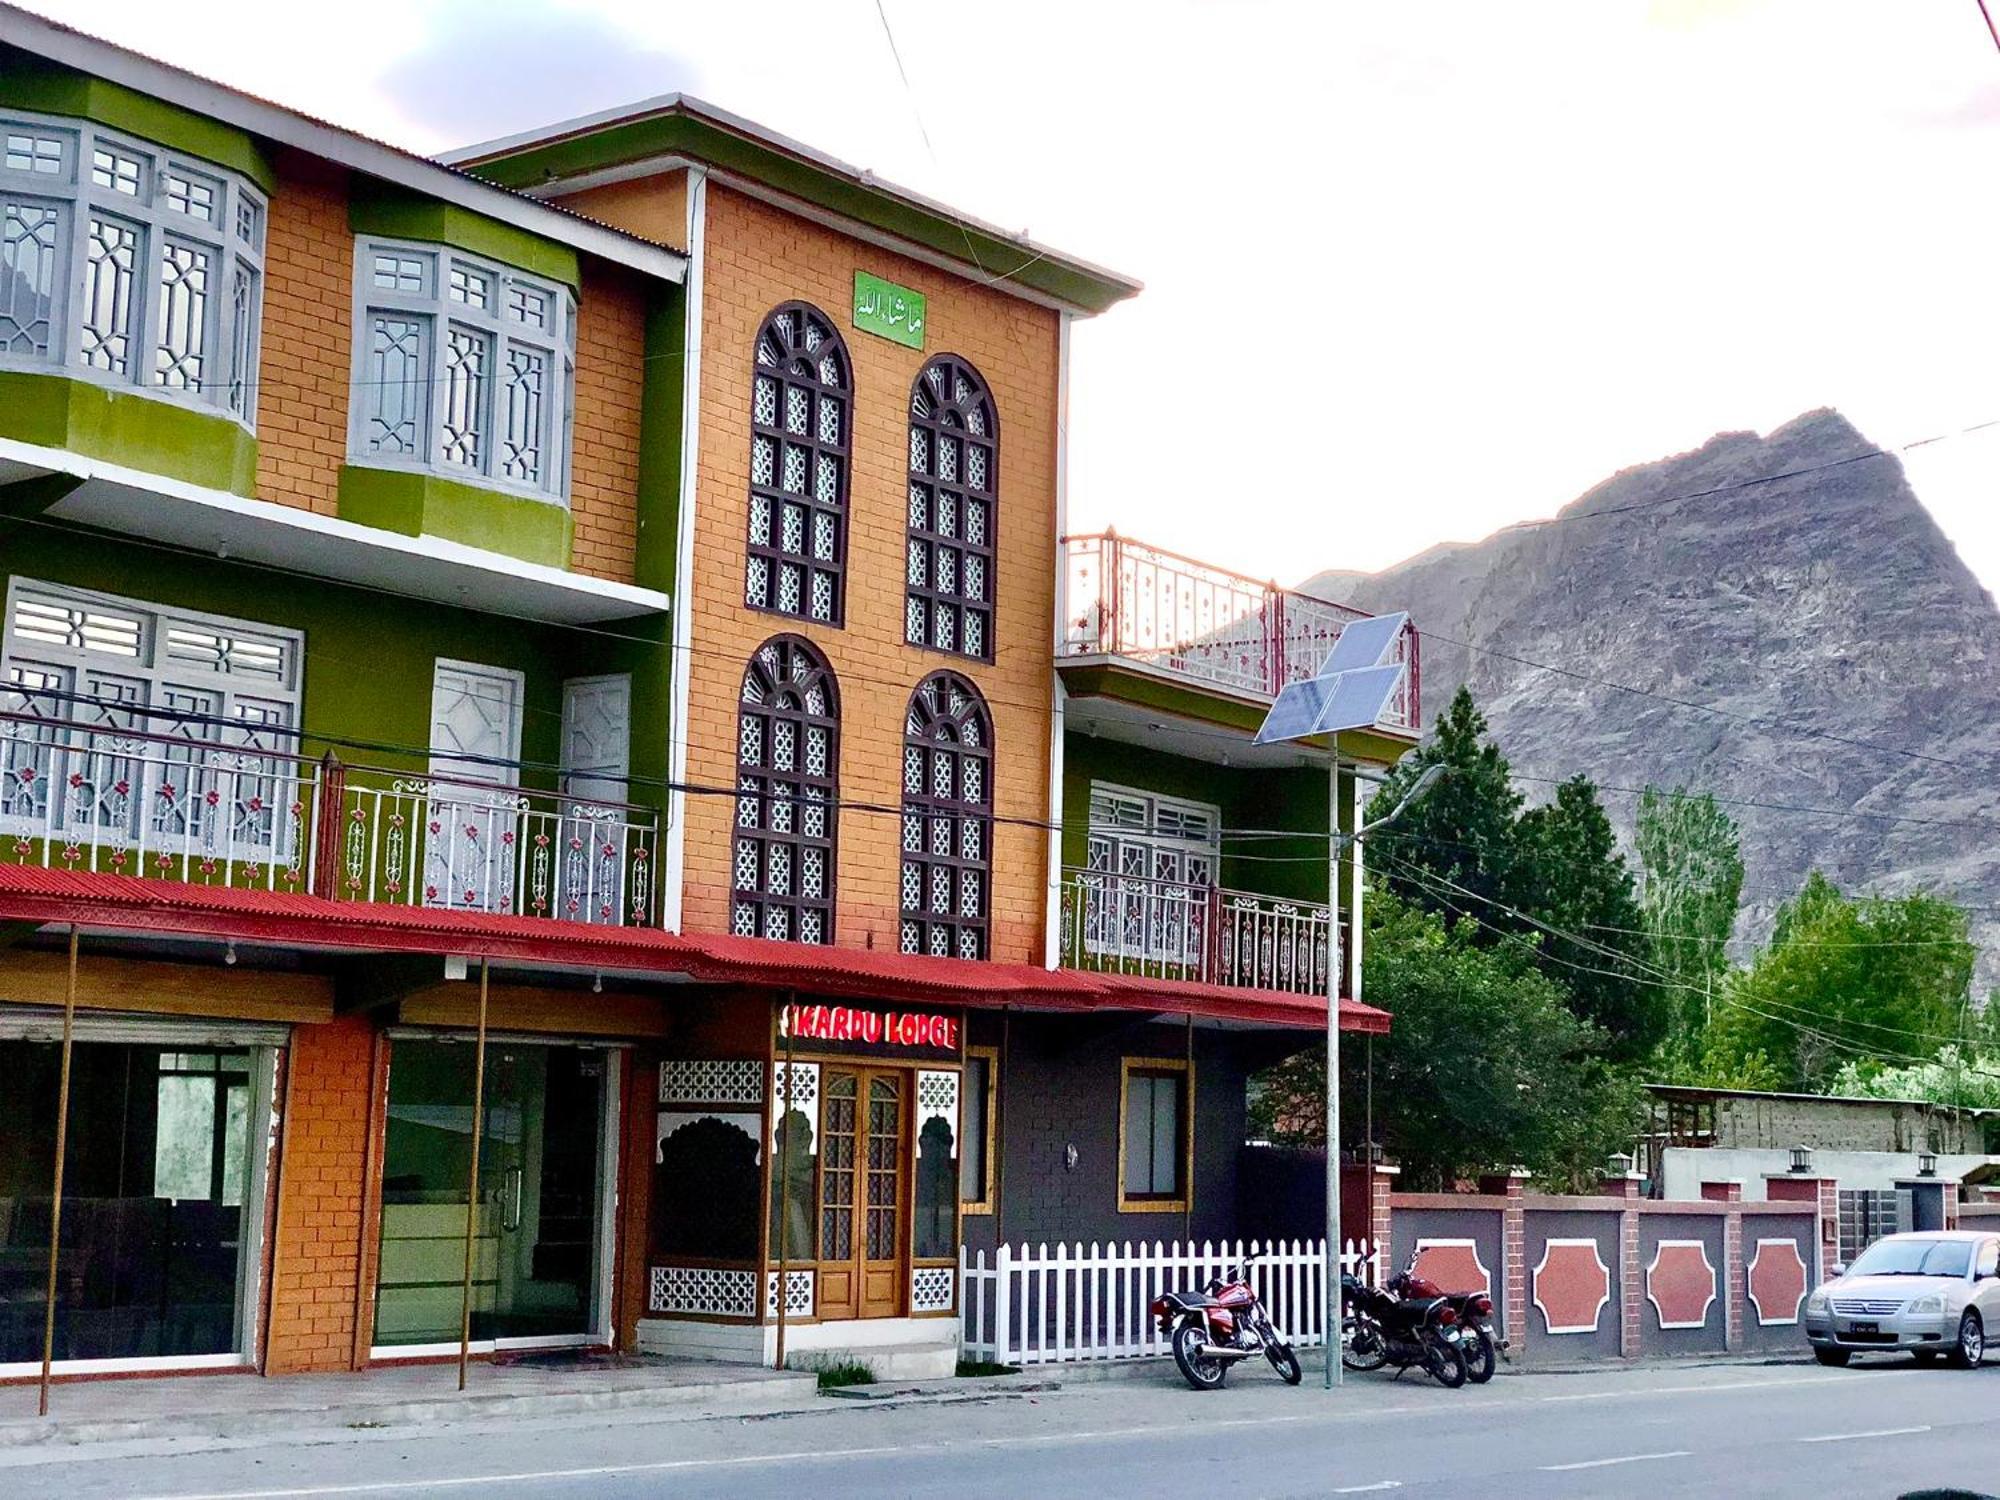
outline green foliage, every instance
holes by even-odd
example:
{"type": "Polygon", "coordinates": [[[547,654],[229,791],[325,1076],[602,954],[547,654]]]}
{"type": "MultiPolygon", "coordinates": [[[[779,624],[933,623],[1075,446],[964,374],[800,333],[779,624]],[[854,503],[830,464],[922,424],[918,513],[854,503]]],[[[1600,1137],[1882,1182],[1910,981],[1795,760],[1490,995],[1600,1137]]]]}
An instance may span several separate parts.
{"type": "MultiPolygon", "coordinates": [[[[1594,1186],[1607,1155],[1628,1145],[1643,1118],[1639,1091],[1624,1071],[1604,1061],[1601,1033],[1569,1011],[1564,990],[1537,970],[1532,951],[1519,945],[1482,946],[1469,922],[1453,924],[1383,893],[1370,900],[1363,963],[1365,994],[1395,1016],[1391,1034],[1372,1041],[1376,1132],[1410,1190],[1447,1188],[1458,1178],[1520,1163],[1553,1185],[1594,1186]]],[[[1323,1144],[1324,1057],[1314,1048],[1266,1073],[1253,1113],[1253,1131],[1290,1144],[1323,1144]]],[[[1357,1060],[1343,1071],[1343,1110],[1358,1139],[1365,1101],[1366,1071],[1357,1060]]]]}
{"type": "Polygon", "coordinates": [[[1715,992],[1728,975],[1728,943],[1737,919],[1744,870],[1737,827],[1709,794],[1694,795],[1681,788],[1668,793],[1649,785],[1640,798],[1634,839],[1641,867],[1640,902],[1654,969],[1664,975],[1661,1000],[1665,1023],[1659,1061],[1663,1077],[1692,1082],[1702,1063],[1702,1046],[1715,992]]]}
{"type": "Polygon", "coordinates": [[[1732,976],[1707,1038],[1703,1071],[1732,1085],[1822,1092],[1847,1062],[1906,1063],[1926,1059],[1973,1024],[1969,990],[1974,958],[1965,912],[1950,903],[1922,893],[1899,898],[1846,897],[1823,875],[1814,871],[1797,897],[1780,908],[1770,944],[1748,969],[1732,976]],[[1745,1085],[1734,1081],[1748,1074],[1773,1081],[1745,1085]]]}
{"type": "Polygon", "coordinates": [[[878,1378],[871,1366],[860,1360],[847,1356],[820,1354],[793,1356],[787,1360],[787,1368],[814,1373],[817,1378],[817,1389],[822,1391],[875,1383],[878,1378]]]}
{"type": "Polygon", "coordinates": [[[1424,746],[1401,762],[1369,807],[1370,819],[1385,815],[1429,765],[1442,765],[1450,771],[1393,826],[1372,836],[1370,845],[1384,854],[1373,865],[1380,883],[1406,903],[1477,924],[1476,943],[1528,950],[1545,975],[1559,985],[1577,1014],[1596,1028],[1600,1048],[1612,1059],[1634,1061],[1650,1052],[1666,1025],[1660,994],[1643,972],[1648,948],[1630,876],[1592,783],[1580,775],[1562,784],[1551,802],[1524,812],[1508,766],[1467,690],[1461,687],[1424,746]]]}
{"type": "Polygon", "coordinates": [[[1980,1109],[2000,1109],[2000,1053],[1978,1053],[1953,1044],[1944,1046],[1932,1061],[1887,1068],[1856,1062],[1846,1063],[1835,1077],[1830,1091],[1837,1095],[1925,1101],[1933,1104],[1980,1109]]]}

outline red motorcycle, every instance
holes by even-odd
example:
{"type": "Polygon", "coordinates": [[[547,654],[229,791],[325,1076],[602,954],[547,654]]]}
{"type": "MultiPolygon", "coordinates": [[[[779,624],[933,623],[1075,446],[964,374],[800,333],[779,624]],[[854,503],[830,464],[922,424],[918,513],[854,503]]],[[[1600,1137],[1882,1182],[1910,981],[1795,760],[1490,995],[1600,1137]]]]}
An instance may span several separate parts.
{"type": "Polygon", "coordinates": [[[1176,1364],[1191,1387],[1201,1392],[1220,1388],[1233,1364],[1262,1353],[1286,1384],[1299,1385],[1303,1370],[1293,1348],[1277,1331],[1247,1278],[1254,1256],[1238,1267],[1231,1267],[1209,1282],[1205,1292],[1169,1292],[1153,1300],[1148,1308],[1162,1334],[1168,1338],[1176,1364]]]}
{"type": "Polygon", "coordinates": [[[1496,1371],[1498,1352],[1508,1349],[1508,1341],[1495,1336],[1493,1325],[1494,1308],[1490,1296],[1483,1292],[1446,1293],[1435,1283],[1414,1273],[1414,1265],[1411,1270],[1392,1276],[1387,1283],[1388,1291],[1400,1298],[1442,1298],[1456,1315],[1460,1339],[1460,1350],[1465,1360],[1468,1382],[1481,1385],[1492,1379],[1496,1371]]]}

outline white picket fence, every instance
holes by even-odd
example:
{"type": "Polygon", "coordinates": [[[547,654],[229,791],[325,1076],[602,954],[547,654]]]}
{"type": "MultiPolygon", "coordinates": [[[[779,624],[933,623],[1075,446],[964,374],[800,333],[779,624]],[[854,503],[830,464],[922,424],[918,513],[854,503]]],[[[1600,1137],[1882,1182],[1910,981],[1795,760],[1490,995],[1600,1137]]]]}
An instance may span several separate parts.
{"type": "MultiPolygon", "coordinates": [[[[1324,1239],[1262,1242],[1055,1244],[999,1246],[989,1266],[986,1252],[961,1251],[961,1351],[964,1359],[1018,1365],[1162,1356],[1170,1352],[1147,1308],[1165,1290],[1200,1290],[1225,1269],[1255,1255],[1250,1278],[1278,1330],[1298,1347],[1321,1345],[1325,1339],[1324,1239]]],[[[1367,1241],[1348,1241],[1341,1259],[1343,1270],[1372,1282],[1380,1270],[1375,1249],[1367,1241]]]]}

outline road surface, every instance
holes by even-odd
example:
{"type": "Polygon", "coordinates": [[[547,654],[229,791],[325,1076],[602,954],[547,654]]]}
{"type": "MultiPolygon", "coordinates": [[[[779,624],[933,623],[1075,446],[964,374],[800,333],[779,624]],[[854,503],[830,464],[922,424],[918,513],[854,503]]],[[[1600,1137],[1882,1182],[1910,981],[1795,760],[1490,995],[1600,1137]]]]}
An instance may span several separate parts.
{"type": "Polygon", "coordinates": [[[1262,1370],[1240,1372],[1222,1393],[1197,1394],[1172,1381],[1121,1381],[983,1399],[905,1405],[829,1400],[807,1415],[663,1421],[657,1414],[609,1413],[540,1422],[323,1433],[195,1451],[127,1453],[105,1448],[0,1454],[0,1492],[13,1500],[145,1496],[168,1500],[299,1500],[346,1496],[583,1497],[1023,1497],[1257,1497],[1392,1496],[1394,1500],[1523,1496],[1875,1497],[1945,1486],[2000,1494],[2000,1365],[1969,1373],[1876,1363],[1839,1371],[1795,1364],[1676,1367],[1500,1377],[1489,1386],[1448,1393],[1419,1378],[1356,1377],[1343,1392],[1284,1388],[1262,1370]]]}

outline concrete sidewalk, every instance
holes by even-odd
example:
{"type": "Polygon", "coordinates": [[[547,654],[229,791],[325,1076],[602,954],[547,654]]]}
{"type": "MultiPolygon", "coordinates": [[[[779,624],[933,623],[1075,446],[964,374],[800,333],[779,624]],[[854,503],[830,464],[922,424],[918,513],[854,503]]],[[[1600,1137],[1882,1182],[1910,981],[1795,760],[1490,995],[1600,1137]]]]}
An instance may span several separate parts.
{"type": "Polygon", "coordinates": [[[814,1374],[744,1366],[601,1356],[473,1364],[466,1392],[457,1391],[455,1363],[393,1366],[352,1373],[263,1377],[248,1372],[59,1382],[52,1387],[49,1418],[36,1415],[38,1391],[34,1384],[0,1386],[0,1450],[38,1444],[233,1439],[272,1433],[538,1418],[615,1410],[676,1410],[690,1416],[750,1415],[811,1407],[818,1399],[814,1374]]]}

